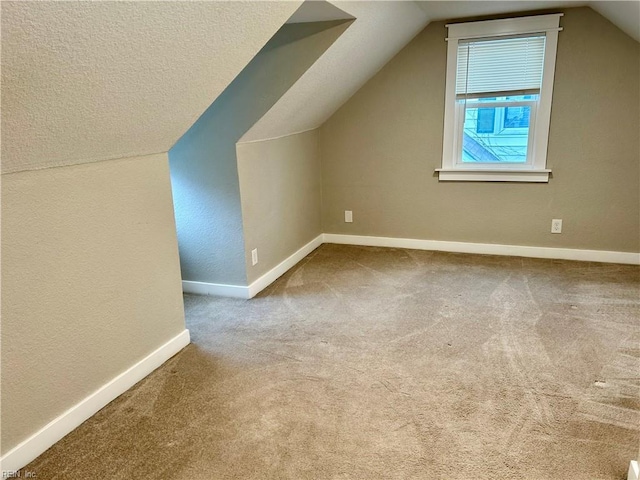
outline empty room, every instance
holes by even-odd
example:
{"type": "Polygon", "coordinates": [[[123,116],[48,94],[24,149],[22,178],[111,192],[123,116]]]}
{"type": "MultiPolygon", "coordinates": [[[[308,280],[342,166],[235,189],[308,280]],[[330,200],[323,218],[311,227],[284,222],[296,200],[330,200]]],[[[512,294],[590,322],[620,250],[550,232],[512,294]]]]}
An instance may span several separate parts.
{"type": "Polygon", "coordinates": [[[583,479],[640,480],[640,1],[241,1],[1,1],[1,258],[0,469],[3,478],[72,479],[583,479]]]}

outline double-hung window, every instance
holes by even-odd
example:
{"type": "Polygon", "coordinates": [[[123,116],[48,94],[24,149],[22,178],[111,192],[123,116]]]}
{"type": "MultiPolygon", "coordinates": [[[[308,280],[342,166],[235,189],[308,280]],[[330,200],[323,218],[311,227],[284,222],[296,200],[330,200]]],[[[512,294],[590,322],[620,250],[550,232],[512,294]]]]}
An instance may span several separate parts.
{"type": "Polygon", "coordinates": [[[448,43],[442,168],[438,169],[440,180],[547,182],[550,172],[546,164],[547,148],[556,53],[560,14],[447,25],[448,43]]]}

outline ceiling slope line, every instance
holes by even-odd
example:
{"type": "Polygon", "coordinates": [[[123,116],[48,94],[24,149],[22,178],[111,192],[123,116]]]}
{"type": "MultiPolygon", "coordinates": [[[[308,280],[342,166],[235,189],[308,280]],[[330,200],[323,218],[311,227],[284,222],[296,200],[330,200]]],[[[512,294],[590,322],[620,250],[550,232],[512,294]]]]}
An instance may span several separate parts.
{"type": "Polygon", "coordinates": [[[240,140],[241,143],[280,137],[317,128],[327,119],[417,34],[429,23],[428,15],[413,2],[362,2],[332,1],[331,3],[356,18],[349,30],[326,52],[240,140]]]}

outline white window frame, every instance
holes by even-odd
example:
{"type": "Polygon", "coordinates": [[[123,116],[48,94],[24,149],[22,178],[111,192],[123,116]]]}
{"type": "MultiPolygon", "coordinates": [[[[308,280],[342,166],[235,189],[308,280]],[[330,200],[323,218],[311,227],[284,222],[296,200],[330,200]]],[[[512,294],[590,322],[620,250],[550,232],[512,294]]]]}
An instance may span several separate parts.
{"type": "MultiPolygon", "coordinates": [[[[554,79],[557,45],[560,18],[563,13],[447,25],[448,36],[444,128],[442,167],[437,169],[440,181],[497,181],[520,182],[548,182],[551,171],[546,166],[548,139],[554,79]],[[477,38],[485,38],[542,33],[546,35],[542,82],[539,98],[531,112],[527,163],[494,163],[468,162],[462,163],[459,156],[464,120],[464,110],[456,100],[456,81],[458,46],[459,41],[477,38]]],[[[482,103],[478,107],[486,107],[482,103]]]]}

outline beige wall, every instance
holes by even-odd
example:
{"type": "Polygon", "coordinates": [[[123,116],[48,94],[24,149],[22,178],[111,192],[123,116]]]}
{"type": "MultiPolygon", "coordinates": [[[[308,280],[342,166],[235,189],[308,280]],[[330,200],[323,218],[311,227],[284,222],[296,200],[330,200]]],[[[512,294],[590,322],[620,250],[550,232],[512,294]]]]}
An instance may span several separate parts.
{"type": "Polygon", "coordinates": [[[566,9],[559,40],[548,158],[553,177],[548,184],[530,184],[451,182],[439,183],[433,171],[440,166],[442,149],[446,52],[444,21],[431,24],[408,45],[321,127],[320,137],[323,183],[323,228],[325,232],[454,241],[626,251],[640,251],[640,121],[639,44],[589,8],[566,9]],[[563,234],[551,235],[550,230],[551,218],[563,218],[563,234]],[[353,210],[354,224],[343,223],[344,210],[353,210]]]}
{"type": "Polygon", "coordinates": [[[352,22],[339,20],[284,25],[169,152],[182,275],[184,280],[233,285],[247,285],[248,277],[245,261],[243,222],[236,152],[236,144],[245,132],[277,102],[287,90],[291,88],[315,61],[348,29],[352,22]]]}
{"type": "Polygon", "coordinates": [[[2,175],[2,453],[5,453],[91,393],[185,329],[177,246],[171,196],[167,154],[149,156],[2,175]]]}
{"type": "Polygon", "coordinates": [[[321,233],[321,173],[318,146],[318,130],[313,130],[276,139],[258,142],[238,144],[237,151],[245,242],[245,251],[248,282],[252,282],[281,262],[321,233]],[[256,266],[251,266],[251,251],[254,247],[258,249],[259,261],[256,266]]]}

